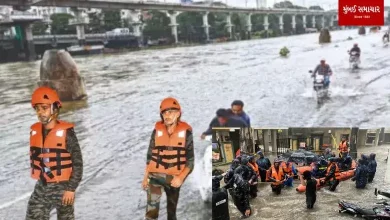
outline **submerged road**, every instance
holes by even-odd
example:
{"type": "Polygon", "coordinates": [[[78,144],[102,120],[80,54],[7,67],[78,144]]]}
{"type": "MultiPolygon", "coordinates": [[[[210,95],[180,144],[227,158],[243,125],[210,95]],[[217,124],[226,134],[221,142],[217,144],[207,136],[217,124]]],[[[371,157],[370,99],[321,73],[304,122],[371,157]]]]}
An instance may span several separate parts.
{"type": "MultiPolygon", "coordinates": [[[[322,46],[318,44],[318,34],[311,34],[262,40],[245,41],[185,48],[177,48],[162,50],[148,50],[123,54],[80,57],[76,59],[81,73],[85,77],[89,98],[87,103],[74,103],[66,105],[61,118],[76,123],[76,131],[82,147],[84,160],[84,179],[77,194],[76,213],[79,219],[142,219],[146,197],[145,192],[141,191],[141,186],[147,147],[154,122],[159,119],[159,102],[168,95],[178,98],[183,108],[183,119],[193,125],[197,158],[195,171],[183,186],[179,204],[179,219],[207,219],[211,212],[202,202],[198,190],[199,182],[212,180],[201,175],[200,159],[207,144],[199,139],[201,132],[205,130],[217,108],[229,106],[233,99],[242,99],[254,126],[283,126],[340,126],[353,125],[377,127],[390,117],[389,111],[390,69],[387,57],[389,48],[380,47],[381,34],[369,34],[365,36],[357,36],[357,30],[331,32],[334,43],[322,46]],[[322,106],[318,107],[311,90],[311,79],[307,71],[316,65],[323,56],[334,69],[331,87],[331,99],[322,106]],[[348,69],[347,50],[357,41],[362,49],[362,69],[357,73],[351,73],[348,69]],[[290,58],[280,58],[278,54],[282,46],[287,46],[291,52],[290,58]],[[345,40],[350,36],[356,39],[352,41],[345,40]]],[[[28,100],[39,77],[39,61],[28,63],[14,63],[0,65],[0,125],[0,150],[0,217],[7,219],[23,219],[30,194],[35,183],[29,178],[28,144],[29,126],[37,120],[28,100]]],[[[163,205],[160,217],[165,218],[166,212],[163,205]]]]}

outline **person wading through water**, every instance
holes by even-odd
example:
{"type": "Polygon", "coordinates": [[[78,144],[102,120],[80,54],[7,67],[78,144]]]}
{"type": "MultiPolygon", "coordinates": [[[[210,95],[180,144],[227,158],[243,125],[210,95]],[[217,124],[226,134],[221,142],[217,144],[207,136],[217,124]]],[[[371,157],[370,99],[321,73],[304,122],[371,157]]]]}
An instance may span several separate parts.
{"type": "Polygon", "coordinates": [[[188,176],[192,171],[194,167],[194,151],[192,129],[186,122],[180,120],[181,116],[181,107],[176,99],[170,97],[163,100],[160,105],[160,113],[161,121],[156,122],[151,138],[147,155],[146,167],[142,187],[147,190],[147,206],[145,219],[149,220],[154,219],[158,219],[159,214],[160,200],[162,193],[163,189],[167,196],[167,206],[168,220],[176,220],[176,210],[179,197],[180,188],[188,176]]]}

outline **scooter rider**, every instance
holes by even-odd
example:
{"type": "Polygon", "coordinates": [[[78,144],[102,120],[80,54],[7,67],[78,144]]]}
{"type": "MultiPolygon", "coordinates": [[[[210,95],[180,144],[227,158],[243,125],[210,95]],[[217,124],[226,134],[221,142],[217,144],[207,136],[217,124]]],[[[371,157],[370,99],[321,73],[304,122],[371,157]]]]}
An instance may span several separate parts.
{"type": "Polygon", "coordinates": [[[312,77],[314,77],[315,78],[317,73],[319,74],[317,75],[322,75],[324,78],[324,86],[325,88],[329,87],[330,81],[330,79],[329,79],[332,74],[332,71],[329,65],[327,63],[326,65],[325,59],[321,59],[320,64],[316,66],[316,67],[312,73],[312,77]]]}

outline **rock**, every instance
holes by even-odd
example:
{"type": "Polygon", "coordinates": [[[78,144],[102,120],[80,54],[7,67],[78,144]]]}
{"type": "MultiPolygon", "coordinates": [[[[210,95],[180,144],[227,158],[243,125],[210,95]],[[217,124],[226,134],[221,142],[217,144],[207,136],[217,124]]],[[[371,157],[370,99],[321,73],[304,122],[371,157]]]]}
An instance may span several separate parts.
{"type": "Polygon", "coordinates": [[[77,65],[69,53],[63,50],[46,50],[42,58],[40,70],[40,81],[38,82],[38,86],[47,86],[52,88],[56,90],[59,96],[61,101],[69,101],[82,100],[87,98],[84,79],[80,75],[78,70],[77,65]]]}
{"type": "Polygon", "coordinates": [[[327,28],[323,28],[320,33],[319,39],[319,43],[329,43],[331,42],[331,38],[329,30],[327,28]]]}
{"type": "Polygon", "coordinates": [[[360,35],[365,35],[366,34],[366,30],[365,27],[361,26],[360,28],[359,26],[358,33],[360,35]]]}

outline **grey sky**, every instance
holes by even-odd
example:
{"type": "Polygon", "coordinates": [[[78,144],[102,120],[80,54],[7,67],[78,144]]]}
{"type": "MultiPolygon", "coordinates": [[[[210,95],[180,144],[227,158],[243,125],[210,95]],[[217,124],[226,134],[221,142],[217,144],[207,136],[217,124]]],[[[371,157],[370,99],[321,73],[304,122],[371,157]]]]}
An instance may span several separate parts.
{"type": "MultiPolygon", "coordinates": [[[[293,4],[305,6],[314,5],[319,5],[326,9],[333,9],[337,8],[338,0],[292,0],[290,1],[294,3],[293,4]]],[[[256,7],[256,0],[213,0],[216,2],[220,1],[226,3],[226,1],[228,5],[245,7],[246,5],[249,7],[256,7]]],[[[259,0],[262,1],[266,1],[268,6],[269,7],[270,7],[275,3],[282,1],[280,0],[259,0]]],[[[171,2],[176,3],[180,2],[180,0],[158,0],[156,1],[162,2],[166,1],[167,2],[171,2]]],[[[384,0],[385,4],[386,5],[390,5],[390,0],[384,0]]],[[[193,0],[194,2],[199,1],[205,1],[203,0],[193,0]]]]}

